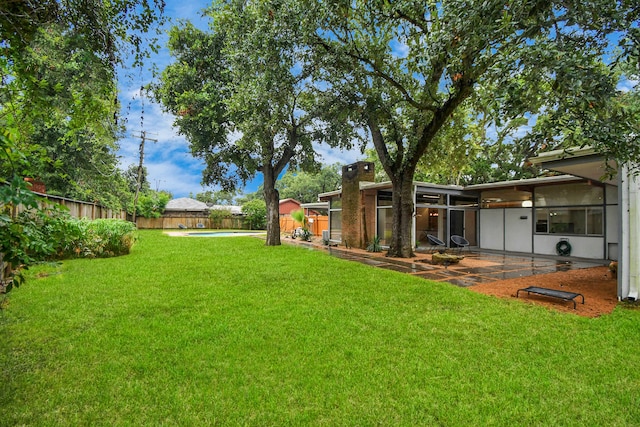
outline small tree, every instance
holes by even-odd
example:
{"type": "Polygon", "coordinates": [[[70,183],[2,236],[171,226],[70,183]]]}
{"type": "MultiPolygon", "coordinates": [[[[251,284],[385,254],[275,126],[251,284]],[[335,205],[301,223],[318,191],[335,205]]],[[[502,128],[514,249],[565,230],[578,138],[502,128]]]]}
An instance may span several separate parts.
{"type": "Polygon", "coordinates": [[[265,229],[267,220],[267,211],[266,204],[263,200],[259,199],[255,199],[245,204],[242,208],[242,212],[244,213],[249,224],[250,229],[265,229]]]}
{"type": "Polygon", "coordinates": [[[299,209],[301,210],[292,211],[290,215],[296,222],[300,223],[303,228],[307,228],[308,222],[303,209],[299,209]]]}
{"type": "Polygon", "coordinates": [[[152,218],[159,218],[162,214],[167,204],[171,197],[168,193],[164,192],[149,191],[149,192],[140,196],[138,205],[137,214],[139,217],[152,218]]]}
{"type": "Polygon", "coordinates": [[[231,210],[227,208],[223,209],[211,209],[209,215],[209,219],[210,217],[212,223],[212,227],[218,229],[222,228],[223,222],[224,219],[231,218],[232,216],[231,210]]]}

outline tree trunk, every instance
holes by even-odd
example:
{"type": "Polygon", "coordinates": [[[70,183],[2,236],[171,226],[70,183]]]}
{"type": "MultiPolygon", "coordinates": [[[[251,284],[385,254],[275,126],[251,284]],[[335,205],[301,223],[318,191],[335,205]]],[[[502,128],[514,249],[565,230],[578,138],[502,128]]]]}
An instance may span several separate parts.
{"type": "Polygon", "coordinates": [[[264,196],[266,204],[267,214],[267,229],[266,246],[276,246],[281,245],[280,233],[279,210],[279,193],[275,186],[275,182],[277,177],[272,167],[265,167],[263,171],[264,179],[264,196]]]}
{"type": "Polygon", "coordinates": [[[387,256],[406,258],[414,256],[412,241],[411,241],[413,222],[414,203],[413,186],[413,175],[405,173],[392,180],[392,201],[393,207],[392,230],[392,235],[387,256]]]}

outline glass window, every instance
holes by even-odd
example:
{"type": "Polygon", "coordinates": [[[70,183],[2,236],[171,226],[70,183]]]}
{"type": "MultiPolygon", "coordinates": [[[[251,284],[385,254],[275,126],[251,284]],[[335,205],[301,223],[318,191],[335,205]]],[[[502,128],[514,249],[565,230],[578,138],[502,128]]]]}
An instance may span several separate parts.
{"type": "Polygon", "coordinates": [[[586,230],[586,223],[585,210],[582,208],[554,208],[549,210],[549,233],[554,234],[585,234],[586,230]]]}
{"type": "Polygon", "coordinates": [[[340,209],[342,208],[342,204],[341,197],[337,196],[339,197],[332,197],[330,201],[330,209],[340,209]]]}
{"type": "Polygon", "coordinates": [[[482,208],[507,208],[528,207],[532,207],[532,193],[528,191],[508,189],[483,191],[481,195],[482,208]]]}
{"type": "Polygon", "coordinates": [[[599,207],[594,207],[590,208],[587,208],[587,235],[602,235],[604,230],[603,226],[604,222],[603,213],[603,208],[599,207]]]}
{"type": "Polygon", "coordinates": [[[389,208],[380,208],[376,211],[378,212],[377,225],[377,236],[379,237],[381,245],[388,245],[392,234],[392,230],[393,210],[389,208]]]}
{"type": "Polygon", "coordinates": [[[392,206],[392,192],[388,191],[379,191],[377,196],[377,200],[378,206],[392,206]]]}
{"type": "Polygon", "coordinates": [[[426,193],[418,193],[416,196],[416,204],[431,205],[447,205],[446,199],[446,195],[442,194],[426,193]]]}
{"type": "Polygon", "coordinates": [[[587,183],[574,183],[540,187],[535,188],[535,200],[536,206],[557,206],[580,205],[602,205],[604,193],[602,187],[591,185],[587,183]]]}
{"type": "Polygon", "coordinates": [[[450,199],[450,203],[452,206],[456,206],[477,207],[478,205],[478,200],[476,197],[460,196],[451,196],[450,199]]]}
{"type": "Polygon", "coordinates": [[[604,222],[603,217],[603,207],[591,207],[587,208],[577,207],[572,208],[544,208],[536,209],[536,232],[539,233],[584,235],[602,235],[604,222]]]}
{"type": "Polygon", "coordinates": [[[548,209],[536,209],[536,224],[535,228],[537,233],[548,233],[548,209]]]}
{"type": "Polygon", "coordinates": [[[330,239],[332,240],[341,241],[341,237],[342,229],[341,230],[342,222],[342,210],[334,210],[330,212],[330,239]]]}

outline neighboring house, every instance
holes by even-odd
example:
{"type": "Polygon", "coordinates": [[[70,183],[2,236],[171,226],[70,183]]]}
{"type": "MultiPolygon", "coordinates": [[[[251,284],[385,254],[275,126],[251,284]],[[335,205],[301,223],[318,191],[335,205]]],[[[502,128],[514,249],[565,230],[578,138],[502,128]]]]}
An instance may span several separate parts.
{"type": "Polygon", "coordinates": [[[168,217],[187,217],[191,216],[196,217],[207,217],[209,208],[207,204],[191,198],[184,197],[170,200],[165,207],[163,216],[168,217]]]}
{"type": "Polygon", "coordinates": [[[296,211],[301,209],[301,203],[293,198],[288,198],[279,201],[279,214],[282,218],[282,216],[290,216],[291,212],[296,211]]]}

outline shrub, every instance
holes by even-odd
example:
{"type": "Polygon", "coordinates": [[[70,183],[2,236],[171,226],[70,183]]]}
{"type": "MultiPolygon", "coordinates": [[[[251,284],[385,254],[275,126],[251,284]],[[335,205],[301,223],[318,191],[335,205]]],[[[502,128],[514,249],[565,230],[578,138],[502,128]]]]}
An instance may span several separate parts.
{"type": "Polygon", "coordinates": [[[0,185],[0,293],[6,293],[14,286],[20,285],[25,280],[20,271],[35,263],[56,259],[75,257],[101,257],[128,254],[136,239],[135,232],[136,228],[134,224],[121,220],[78,220],[70,216],[66,207],[59,205],[51,205],[28,190],[23,180],[16,176],[8,185],[0,185]],[[22,206],[25,210],[16,214],[15,206],[22,206]]]}
{"type": "Polygon", "coordinates": [[[379,236],[375,236],[372,242],[367,246],[366,250],[370,252],[380,252],[382,251],[382,247],[380,243],[380,239],[379,236]]]}
{"type": "Polygon", "coordinates": [[[136,226],[131,222],[118,219],[97,219],[88,222],[84,239],[85,256],[94,257],[106,257],[124,255],[128,254],[136,239],[136,226]]]}
{"type": "Polygon", "coordinates": [[[149,193],[140,195],[138,201],[136,215],[140,217],[151,218],[157,218],[161,217],[167,204],[171,197],[167,192],[151,192],[149,193]]]}
{"type": "Polygon", "coordinates": [[[263,200],[259,199],[255,199],[248,202],[242,207],[242,211],[246,216],[246,218],[249,223],[251,229],[266,229],[266,214],[267,216],[266,204],[263,200]]]}
{"type": "Polygon", "coordinates": [[[211,219],[213,228],[222,228],[223,220],[227,218],[231,218],[232,216],[231,210],[228,207],[223,209],[211,209],[209,214],[209,218],[211,219]]]}

